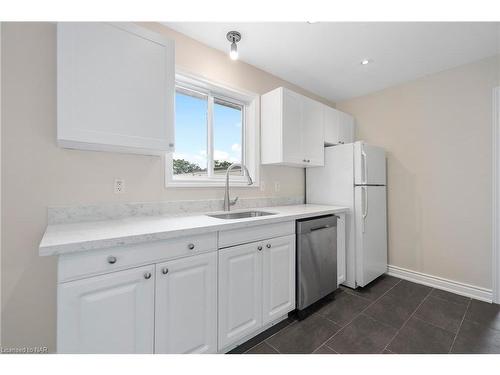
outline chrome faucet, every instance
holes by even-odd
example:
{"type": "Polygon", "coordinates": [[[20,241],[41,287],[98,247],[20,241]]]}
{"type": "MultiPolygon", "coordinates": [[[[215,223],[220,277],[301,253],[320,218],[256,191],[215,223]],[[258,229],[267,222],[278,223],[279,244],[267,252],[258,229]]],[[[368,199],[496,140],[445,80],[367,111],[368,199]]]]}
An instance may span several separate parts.
{"type": "Polygon", "coordinates": [[[247,178],[248,184],[252,186],[253,182],[248,171],[248,170],[245,165],[238,163],[232,163],[228,168],[226,172],[225,194],[224,197],[224,211],[230,211],[230,206],[231,206],[237,203],[238,197],[237,197],[233,200],[232,201],[229,197],[229,174],[232,169],[238,167],[243,171],[247,178]]]}

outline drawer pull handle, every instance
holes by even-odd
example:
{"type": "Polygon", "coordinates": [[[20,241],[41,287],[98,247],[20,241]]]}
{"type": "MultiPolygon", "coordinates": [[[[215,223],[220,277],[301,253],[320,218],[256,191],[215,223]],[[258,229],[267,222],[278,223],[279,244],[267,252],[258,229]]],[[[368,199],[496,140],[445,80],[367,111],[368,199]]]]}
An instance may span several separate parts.
{"type": "Polygon", "coordinates": [[[111,264],[115,264],[117,260],[118,259],[114,256],[109,256],[107,259],[108,263],[111,264]]]}
{"type": "Polygon", "coordinates": [[[162,268],[162,273],[166,275],[167,273],[168,275],[169,269],[167,267],[163,267],[165,268],[162,268]]]}
{"type": "Polygon", "coordinates": [[[195,248],[195,245],[191,243],[188,245],[188,247],[191,251],[192,250],[195,248]]]}
{"type": "Polygon", "coordinates": [[[260,250],[261,252],[263,248],[260,244],[258,247],[259,252],[260,250]]]}
{"type": "Polygon", "coordinates": [[[267,248],[271,248],[271,244],[268,243],[266,246],[267,248]]]}
{"type": "Polygon", "coordinates": [[[146,279],[150,279],[152,275],[150,272],[146,272],[144,275],[145,280],[146,279]]]}

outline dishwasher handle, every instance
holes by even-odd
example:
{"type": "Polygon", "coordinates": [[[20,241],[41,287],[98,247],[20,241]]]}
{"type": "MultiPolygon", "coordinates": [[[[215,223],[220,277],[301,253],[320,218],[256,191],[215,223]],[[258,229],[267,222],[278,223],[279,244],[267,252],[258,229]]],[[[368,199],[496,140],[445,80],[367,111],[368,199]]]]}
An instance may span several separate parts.
{"type": "Polygon", "coordinates": [[[327,215],[323,216],[310,218],[300,219],[296,221],[296,233],[297,235],[301,234],[310,233],[322,230],[333,230],[337,225],[337,221],[338,217],[334,215],[327,215]]]}
{"type": "Polygon", "coordinates": [[[319,230],[327,229],[331,227],[331,226],[327,224],[322,226],[311,228],[310,231],[311,232],[319,230]]]}

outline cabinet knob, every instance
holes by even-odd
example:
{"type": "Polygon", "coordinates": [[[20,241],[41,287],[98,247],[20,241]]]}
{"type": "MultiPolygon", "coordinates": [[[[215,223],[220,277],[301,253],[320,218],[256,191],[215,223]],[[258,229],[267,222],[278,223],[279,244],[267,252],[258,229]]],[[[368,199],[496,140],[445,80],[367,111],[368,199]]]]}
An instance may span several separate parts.
{"type": "Polygon", "coordinates": [[[191,243],[189,245],[188,243],[188,247],[191,251],[192,250],[195,248],[195,245],[191,243]]]}
{"type": "Polygon", "coordinates": [[[271,244],[269,242],[266,246],[267,248],[271,248],[271,244]]]}
{"type": "Polygon", "coordinates": [[[260,251],[262,251],[263,247],[260,245],[256,248],[260,251]]]}
{"type": "Polygon", "coordinates": [[[113,264],[116,263],[117,259],[115,256],[109,256],[107,259],[107,260],[109,264],[113,264]]]}
{"type": "Polygon", "coordinates": [[[167,267],[163,267],[165,268],[162,268],[162,273],[166,275],[167,273],[168,275],[169,269],[167,267]]]}
{"type": "Polygon", "coordinates": [[[303,162],[307,162],[307,160],[305,159],[303,159],[303,162]]]}
{"type": "Polygon", "coordinates": [[[146,272],[144,275],[145,280],[146,279],[150,279],[152,275],[150,272],[146,272]]]}

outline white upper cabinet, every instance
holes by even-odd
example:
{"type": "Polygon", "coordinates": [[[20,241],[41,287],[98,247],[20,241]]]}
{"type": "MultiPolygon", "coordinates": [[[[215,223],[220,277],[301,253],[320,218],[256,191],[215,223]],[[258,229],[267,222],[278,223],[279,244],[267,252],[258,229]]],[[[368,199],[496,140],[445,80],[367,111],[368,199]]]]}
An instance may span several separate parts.
{"type": "Polygon", "coordinates": [[[301,167],[320,166],[324,165],[323,104],[317,102],[283,87],[281,87],[261,96],[261,146],[262,150],[261,159],[262,164],[275,164],[301,167]]]}
{"type": "Polygon", "coordinates": [[[133,24],[123,23],[59,23],[57,27],[57,141],[62,147],[106,151],[147,154],[158,154],[174,150],[174,118],[175,72],[174,43],[160,35],[133,24]]]}
{"type": "Polygon", "coordinates": [[[354,142],[354,135],[355,127],[354,118],[348,114],[327,106],[324,106],[324,144],[328,146],[339,144],[351,143],[354,142]]]}
{"type": "Polygon", "coordinates": [[[303,149],[304,156],[307,161],[307,165],[322,166],[324,165],[324,124],[323,126],[324,119],[323,104],[308,98],[304,98],[304,112],[303,122],[304,128],[302,133],[303,149]]]}

